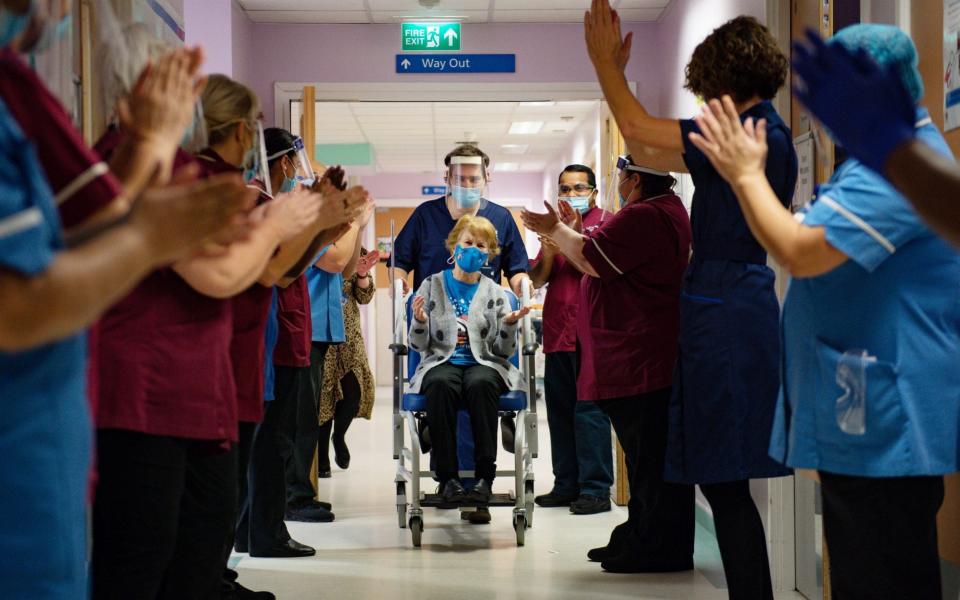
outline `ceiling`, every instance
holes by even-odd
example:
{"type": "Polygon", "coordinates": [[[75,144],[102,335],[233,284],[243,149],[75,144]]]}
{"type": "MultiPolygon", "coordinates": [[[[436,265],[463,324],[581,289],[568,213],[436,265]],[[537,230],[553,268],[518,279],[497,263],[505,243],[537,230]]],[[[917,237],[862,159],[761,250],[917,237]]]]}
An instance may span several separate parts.
{"type": "MultiPolygon", "coordinates": [[[[318,144],[371,144],[376,164],[365,173],[350,169],[360,174],[381,173],[434,173],[442,168],[443,158],[459,141],[474,141],[491,157],[494,172],[540,172],[570,143],[573,132],[598,109],[599,101],[556,102],[317,102],[316,121],[316,140],[318,144]],[[517,123],[525,123],[528,129],[539,129],[534,133],[510,133],[511,127],[518,128],[517,123]]],[[[291,103],[291,123],[299,125],[302,108],[299,100],[291,103]]]]}
{"type": "MultiPolygon", "coordinates": [[[[573,23],[582,22],[584,13],[589,8],[590,0],[238,0],[252,21],[264,23],[333,23],[338,24],[361,23],[396,23],[408,18],[453,18],[469,23],[573,23]]],[[[613,4],[625,22],[637,22],[656,21],[670,0],[613,0],[613,4]]]]}

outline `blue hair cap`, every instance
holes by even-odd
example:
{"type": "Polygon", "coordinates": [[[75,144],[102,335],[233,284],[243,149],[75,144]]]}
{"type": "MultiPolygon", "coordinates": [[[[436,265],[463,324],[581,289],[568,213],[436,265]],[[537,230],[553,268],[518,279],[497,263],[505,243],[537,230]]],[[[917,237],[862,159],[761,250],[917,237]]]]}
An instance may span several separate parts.
{"type": "Polygon", "coordinates": [[[893,67],[916,104],[924,95],[924,86],[918,68],[919,60],[916,48],[911,38],[896,26],[880,24],[857,24],[842,29],[829,40],[830,44],[839,43],[854,54],[862,48],[876,63],[883,67],[893,67]]]}

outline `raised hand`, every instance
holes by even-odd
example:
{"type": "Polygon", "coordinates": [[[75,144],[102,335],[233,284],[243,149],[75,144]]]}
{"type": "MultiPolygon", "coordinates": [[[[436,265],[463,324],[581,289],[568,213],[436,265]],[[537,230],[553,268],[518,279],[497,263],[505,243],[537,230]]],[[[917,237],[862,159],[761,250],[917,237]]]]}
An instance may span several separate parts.
{"type": "Polygon", "coordinates": [[[250,226],[246,212],[252,208],[257,196],[257,191],[246,188],[241,177],[234,174],[222,174],[202,181],[148,189],[133,204],[130,218],[135,230],[146,237],[149,246],[162,262],[173,262],[194,252],[211,240],[215,240],[222,246],[242,238],[248,234],[250,226]]]}
{"type": "Polygon", "coordinates": [[[358,226],[362,229],[368,224],[374,212],[375,206],[373,198],[367,192],[365,200],[365,204],[360,215],[357,219],[358,226]]]}
{"type": "Polygon", "coordinates": [[[347,187],[345,170],[339,165],[327,169],[322,177],[316,182],[315,186],[320,193],[332,193],[336,191],[344,191],[347,187]]]}
{"type": "Polygon", "coordinates": [[[578,233],[581,233],[583,229],[583,222],[581,213],[579,211],[572,209],[568,202],[562,200],[558,202],[559,218],[564,224],[578,233]]]}
{"type": "Polygon", "coordinates": [[[308,190],[297,190],[283,195],[265,204],[264,222],[274,227],[281,242],[291,239],[315,222],[319,214],[323,197],[308,190]]]}
{"type": "Polygon", "coordinates": [[[426,323],[428,318],[424,309],[425,305],[425,299],[421,296],[416,296],[413,301],[412,306],[413,317],[420,323],[426,323]]]}
{"type": "Polygon", "coordinates": [[[722,102],[715,99],[710,101],[704,108],[702,114],[695,119],[702,133],[691,133],[690,138],[693,144],[707,156],[714,167],[726,180],[732,184],[745,177],[764,176],[765,162],[768,148],[766,142],[766,123],[764,119],[755,125],[751,118],[742,125],[735,106],[730,96],[724,96],[722,102]]]}
{"type": "Polygon", "coordinates": [[[513,325],[517,323],[520,319],[529,314],[530,310],[529,306],[522,306],[519,310],[513,311],[505,316],[503,320],[505,324],[509,325],[513,325]]]}
{"type": "Polygon", "coordinates": [[[380,255],[378,249],[359,257],[356,267],[357,274],[362,277],[368,274],[376,265],[379,261],[380,255]]]}
{"type": "Polygon", "coordinates": [[[584,22],[586,43],[589,56],[594,65],[605,64],[615,64],[622,70],[626,65],[629,58],[629,48],[632,43],[632,35],[625,41],[621,36],[620,20],[616,12],[612,9],[608,0],[592,0],[591,9],[585,13],[584,22]]]}
{"type": "Polygon", "coordinates": [[[337,191],[323,194],[323,199],[317,221],[325,228],[335,227],[343,223],[350,223],[361,217],[364,211],[368,209],[369,197],[366,191],[361,186],[356,186],[345,191],[337,191]]]}
{"type": "Polygon", "coordinates": [[[561,222],[557,212],[548,202],[544,202],[547,212],[546,214],[542,213],[534,213],[524,209],[521,213],[521,219],[526,228],[542,236],[549,236],[554,227],[561,222]]]}

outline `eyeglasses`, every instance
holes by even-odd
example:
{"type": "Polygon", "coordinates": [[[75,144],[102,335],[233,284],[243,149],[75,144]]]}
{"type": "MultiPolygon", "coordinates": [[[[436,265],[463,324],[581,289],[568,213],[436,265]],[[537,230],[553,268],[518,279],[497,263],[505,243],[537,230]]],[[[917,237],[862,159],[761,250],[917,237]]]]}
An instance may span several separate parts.
{"type": "Polygon", "coordinates": [[[578,195],[584,195],[589,193],[593,191],[596,187],[585,184],[577,184],[573,186],[565,184],[561,184],[559,187],[559,192],[562,194],[569,194],[574,192],[578,195]]]}

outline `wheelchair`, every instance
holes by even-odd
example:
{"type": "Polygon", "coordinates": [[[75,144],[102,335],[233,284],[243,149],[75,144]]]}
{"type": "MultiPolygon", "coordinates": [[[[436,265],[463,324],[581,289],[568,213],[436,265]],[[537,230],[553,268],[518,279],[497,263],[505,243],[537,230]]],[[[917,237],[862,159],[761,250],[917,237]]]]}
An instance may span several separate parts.
{"type": "MultiPolygon", "coordinates": [[[[393,354],[393,457],[396,462],[396,502],[399,528],[410,528],[413,547],[420,547],[424,528],[424,507],[439,507],[442,503],[440,494],[429,494],[421,491],[421,478],[434,478],[435,472],[421,469],[422,455],[418,421],[426,415],[426,395],[405,392],[405,386],[413,375],[420,360],[420,354],[407,346],[406,338],[411,312],[413,293],[403,295],[403,282],[397,278],[394,282],[393,306],[394,320],[394,337],[390,348],[393,354]]],[[[524,546],[526,529],[532,527],[534,506],[534,483],[533,460],[538,454],[535,366],[536,343],[530,315],[523,317],[518,333],[520,339],[511,362],[522,371],[525,390],[509,390],[500,397],[498,416],[517,418],[513,446],[514,470],[497,470],[496,477],[514,477],[514,489],[507,493],[493,494],[489,506],[512,506],[517,546],[524,546]]],[[[531,283],[524,279],[522,291],[524,304],[529,304],[531,283]]],[[[522,304],[512,291],[507,290],[512,310],[518,310],[522,304]]],[[[473,477],[475,472],[461,470],[460,477],[473,477]]]]}

